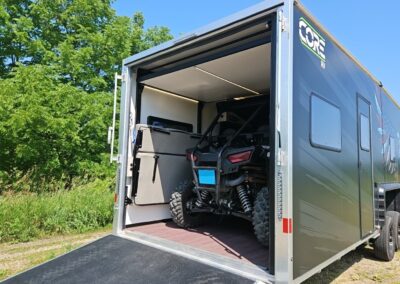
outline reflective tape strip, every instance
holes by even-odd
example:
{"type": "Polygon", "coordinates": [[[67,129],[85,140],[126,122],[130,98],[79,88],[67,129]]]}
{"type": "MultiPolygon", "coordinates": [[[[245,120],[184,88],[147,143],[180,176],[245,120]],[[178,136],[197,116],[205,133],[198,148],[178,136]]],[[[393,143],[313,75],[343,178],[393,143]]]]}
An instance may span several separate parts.
{"type": "Polygon", "coordinates": [[[283,233],[287,234],[291,234],[292,232],[292,219],[287,218],[283,218],[283,233]]]}

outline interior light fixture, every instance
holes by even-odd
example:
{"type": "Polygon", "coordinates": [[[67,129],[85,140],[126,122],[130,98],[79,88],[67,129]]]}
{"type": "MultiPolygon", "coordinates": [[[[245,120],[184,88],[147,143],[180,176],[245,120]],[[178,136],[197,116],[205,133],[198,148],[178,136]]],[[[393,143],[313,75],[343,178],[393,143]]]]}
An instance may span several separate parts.
{"type": "Polygon", "coordinates": [[[238,84],[224,78],[212,73],[201,68],[197,66],[194,66],[195,69],[204,73],[210,76],[214,77],[223,81],[230,84],[240,88],[246,91],[256,95],[261,95],[259,92],[255,91],[238,84]]]}
{"type": "Polygon", "coordinates": [[[199,101],[189,98],[178,95],[167,91],[156,88],[147,85],[146,84],[144,88],[147,89],[157,92],[174,97],[189,101],[195,103],[199,103],[199,101]]]}

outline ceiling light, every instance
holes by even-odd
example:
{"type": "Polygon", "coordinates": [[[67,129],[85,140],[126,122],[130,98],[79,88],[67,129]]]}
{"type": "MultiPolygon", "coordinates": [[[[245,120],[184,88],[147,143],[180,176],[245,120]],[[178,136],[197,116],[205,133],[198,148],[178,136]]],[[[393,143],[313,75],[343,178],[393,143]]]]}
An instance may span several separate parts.
{"type": "Polygon", "coordinates": [[[171,96],[185,100],[195,103],[198,103],[199,101],[189,98],[178,95],[167,91],[156,88],[149,86],[145,85],[145,89],[148,89],[157,92],[167,95],[171,96]]]}
{"type": "Polygon", "coordinates": [[[206,74],[214,77],[230,84],[240,88],[246,91],[256,95],[260,95],[260,93],[250,89],[238,84],[224,78],[210,72],[196,66],[194,68],[206,74]]]}

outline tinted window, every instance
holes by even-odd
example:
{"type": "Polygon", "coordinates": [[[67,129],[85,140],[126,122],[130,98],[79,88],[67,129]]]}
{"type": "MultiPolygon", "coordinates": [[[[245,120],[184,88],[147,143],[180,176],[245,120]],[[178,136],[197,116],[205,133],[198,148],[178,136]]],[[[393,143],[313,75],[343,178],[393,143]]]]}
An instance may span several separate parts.
{"type": "Polygon", "coordinates": [[[390,158],[392,162],[396,161],[396,150],[395,139],[392,137],[390,137],[390,142],[389,140],[390,146],[390,158]]]}
{"type": "Polygon", "coordinates": [[[341,151],[341,116],[340,109],[334,105],[323,99],[315,95],[311,95],[311,142],[313,146],[323,148],[330,150],[341,151]]]}
{"type": "Polygon", "coordinates": [[[361,114],[360,119],[360,145],[362,150],[369,151],[370,149],[370,133],[369,120],[366,116],[361,114]]]}

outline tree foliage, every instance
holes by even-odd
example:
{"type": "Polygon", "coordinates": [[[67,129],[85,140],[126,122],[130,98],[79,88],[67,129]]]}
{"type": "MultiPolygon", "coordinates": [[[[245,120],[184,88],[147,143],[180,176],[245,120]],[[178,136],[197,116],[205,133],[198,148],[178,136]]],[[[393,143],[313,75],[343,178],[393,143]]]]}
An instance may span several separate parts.
{"type": "MultiPolygon", "coordinates": [[[[69,84],[63,84],[59,82],[59,76],[54,68],[38,65],[16,68],[11,78],[0,81],[0,100],[4,103],[0,104],[0,158],[1,162],[0,169],[4,175],[3,179],[14,181],[22,179],[28,180],[29,186],[44,187],[54,181],[62,181],[68,186],[74,177],[91,175],[92,163],[101,163],[103,154],[107,151],[106,138],[107,123],[111,115],[112,107],[112,94],[96,92],[87,93],[69,84]]],[[[24,188],[27,184],[21,184],[20,188],[24,188]]]]}
{"type": "Polygon", "coordinates": [[[131,54],[136,53],[172,38],[167,27],[154,27],[144,30],[144,16],[140,13],[136,13],[132,18],[116,16],[115,12],[111,7],[111,0],[0,0],[0,40],[2,44],[0,48],[0,77],[9,74],[10,70],[18,64],[29,65],[33,64],[56,65],[61,73],[64,82],[69,82],[87,91],[105,91],[111,88],[112,77],[115,72],[119,71],[122,60],[131,54]]]}
{"type": "Polygon", "coordinates": [[[109,92],[112,88],[114,73],[120,71],[123,58],[170,39],[169,29],[162,27],[154,27],[144,30],[144,16],[137,12],[132,18],[117,16],[111,5],[112,0],[0,0],[0,175],[0,189],[6,187],[20,188],[27,184],[31,189],[41,187],[54,181],[61,181],[64,186],[69,187],[73,178],[93,175],[107,152],[106,138],[107,126],[111,121],[112,96],[109,92]]]}

